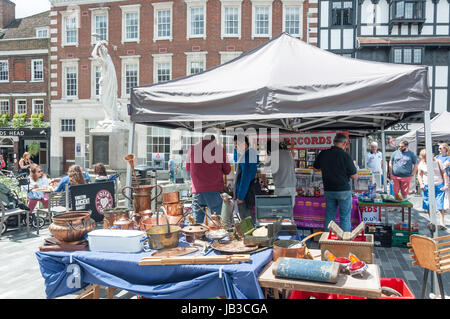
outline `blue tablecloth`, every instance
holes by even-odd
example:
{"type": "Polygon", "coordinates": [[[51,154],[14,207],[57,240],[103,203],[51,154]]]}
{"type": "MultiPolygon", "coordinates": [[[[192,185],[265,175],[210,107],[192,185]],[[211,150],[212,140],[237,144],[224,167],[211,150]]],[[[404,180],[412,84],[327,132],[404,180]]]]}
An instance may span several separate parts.
{"type": "MultiPolygon", "coordinates": [[[[263,299],[264,295],[257,279],[264,266],[272,260],[272,248],[251,255],[251,261],[247,263],[218,265],[185,265],[163,266],[139,266],[138,263],[141,258],[149,256],[148,252],[132,254],[116,253],[107,253],[87,251],[67,252],[35,252],[40,267],[41,273],[45,280],[46,294],[47,298],[54,298],[73,293],[90,284],[97,284],[102,286],[119,288],[141,296],[152,298],[159,298],[194,299],[221,296],[225,296],[229,299],[263,299]],[[73,282],[73,266],[69,267],[71,263],[79,266],[81,270],[80,286],[71,289],[67,282],[73,282]]],[[[207,256],[219,254],[212,250],[207,256]]],[[[182,240],[179,246],[186,245],[182,240]]]]}

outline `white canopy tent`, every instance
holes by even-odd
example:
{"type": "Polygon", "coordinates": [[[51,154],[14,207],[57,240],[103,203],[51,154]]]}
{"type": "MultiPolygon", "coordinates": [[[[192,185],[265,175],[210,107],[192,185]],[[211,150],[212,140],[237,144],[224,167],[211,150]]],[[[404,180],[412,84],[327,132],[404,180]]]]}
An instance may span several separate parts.
{"type": "MultiPolygon", "coordinates": [[[[353,135],[364,135],[381,130],[410,117],[424,113],[426,136],[430,131],[427,122],[429,118],[430,96],[428,85],[428,68],[424,66],[401,65],[367,61],[342,57],[307,44],[300,40],[283,33],[265,44],[229,62],[195,75],[154,85],[132,88],[130,106],[131,124],[129,148],[131,153],[133,149],[135,124],[140,124],[165,127],[194,129],[194,123],[198,121],[207,122],[207,126],[224,130],[229,127],[273,127],[285,131],[296,132],[320,130],[348,130],[353,135]]],[[[436,224],[436,203],[431,200],[430,209],[432,222],[436,224]]],[[[131,171],[129,167],[126,184],[131,184],[131,171]]],[[[434,189],[430,189],[430,198],[434,198],[434,189]]]]}

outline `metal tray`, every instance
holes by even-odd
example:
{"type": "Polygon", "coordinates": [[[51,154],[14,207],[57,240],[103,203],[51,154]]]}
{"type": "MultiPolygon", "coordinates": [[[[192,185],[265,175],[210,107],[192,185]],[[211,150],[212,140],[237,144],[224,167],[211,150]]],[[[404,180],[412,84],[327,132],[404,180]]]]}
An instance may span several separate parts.
{"type": "Polygon", "coordinates": [[[245,246],[244,242],[243,241],[239,241],[233,240],[235,241],[221,242],[214,242],[211,246],[213,249],[224,253],[239,253],[250,252],[255,250],[258,249],[258,246],[245,246]]]}

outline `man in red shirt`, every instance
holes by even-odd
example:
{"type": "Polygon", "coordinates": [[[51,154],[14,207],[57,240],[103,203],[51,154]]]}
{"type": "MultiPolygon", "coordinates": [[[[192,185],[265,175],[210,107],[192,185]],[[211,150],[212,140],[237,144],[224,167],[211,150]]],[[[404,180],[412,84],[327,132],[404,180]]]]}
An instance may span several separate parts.
{"type": "Polygon", "coordinates": [[[192,208],[197,223],[203,223],[205,216],[205,208],[208,207],[213,214],[221,215],[222,205],[223,200],[220,193],[224,188],[223,174],[228,175],[231,170],[231,165],[227,162],[226,153],[224,147],[216,143],[214,136],[209,136],[190,148],[187,155],[186,162],[186,171],[190,172],[192,185],[192,192],[195,197],[192,208]]]}

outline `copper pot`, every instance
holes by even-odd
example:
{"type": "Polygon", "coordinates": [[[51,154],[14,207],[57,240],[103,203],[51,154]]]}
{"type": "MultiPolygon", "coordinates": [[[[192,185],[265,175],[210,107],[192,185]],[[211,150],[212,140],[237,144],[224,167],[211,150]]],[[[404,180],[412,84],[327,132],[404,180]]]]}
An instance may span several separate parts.
{"type": "Polygon", "coordinates": [[[296,240],[278,240],[273,243],[273,261],[275,261],[279,258],[281,257],[302,258],[304,257],[305,249],[305,244],[300,241],[296,240]],[[295,248],[290,248],[292,247],[297,247],[295,248]]]}
{"type": "Polygon", "coordinates": [[[115,208],[105,209],[104,212],[104,222],[103,227],[104,229],[108,229],[114,225],[114,223],[122,218],[129,218],[129,208],[125,207],[117,207],[115,208]]]}
{"type": "Polygon", "coordinates": [[[86,234],[91,231],[95,228],[95,221],[90,218],[91,212],[89,211],[70,211],[63,213],[59,214],[53,217],[53,222],[49,225],[49,230],[53,236],[61,242],[77,242],[83,239],[86,234]]]}
{"type": "Polygon", "coordinates": [[[178,203],[179,201],[179,192],[168,192],[162,194],[162,203],[165,204],[171,204],[178,203]]]}
{"type": "Polygon", "coordinates": [[[199,224],[195,225],[189,225],[182,228],[182,232],[185,234],[186,240],[189,243],[194,243],[196,239],[197,240],[202,239],[205,234],[209,229],[209,228],[203,225],[199,224]]]}
{"type": "Polygon", "coordinates": [[[114,226],[118,227],[122,230],[133,230],[134,228],[134,222],[128,218],[122,217],[122,218],[114,222],[114,226]]]}
{"type": "Polygon", "coordinates": [[[133,202],[136,214],[137,213],[151,208],[151,202],[156,199],[161,195],[162,191],[162,187],[159,185],[143,185],[141,186],[126,186],[122,188],[122,193],[125,198],[133,202]],[[129,188],[132,189],[133,193],[134,200],[133,200],[125,194],[125,190],[129,188]],[[157,194],[152,198],[152,191],[155,187],[159,190],[156,191],[157,194]]]}
{"type": "MultiPolygon", "coordinates": [[[[151,217],[141,221],[141,230],[146,230],[158,225],[158,220],[157,222],[156,217],[151,217]]],[[[183,218],[182,214],[179,216],[168,216],[169,224],[173,225],[177,225],[183,218]]],[[[167,219],[163,216],[159,215],[159,225],[166,225],[167,223],[167,219]]]]}
{"type": "Polygon", "coordinates": [[[164,207],[166,211],[169,216],[176,216],[183,215],[183,210],[184,204],[178,203],[174,203],[170,204],[163,204],[164,207]]]}

